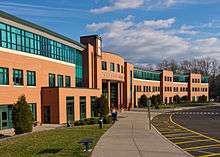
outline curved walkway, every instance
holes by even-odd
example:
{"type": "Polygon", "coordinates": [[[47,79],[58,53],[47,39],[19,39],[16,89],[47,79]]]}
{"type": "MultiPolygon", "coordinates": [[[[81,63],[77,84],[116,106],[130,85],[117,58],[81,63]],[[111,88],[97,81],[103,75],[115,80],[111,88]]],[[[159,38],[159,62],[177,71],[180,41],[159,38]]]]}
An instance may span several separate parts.
{"type": "Polygon", "coordinates": [[[148,130],[146,121],[147,121],[146,113],[142,112],[125,112],[119,115],[119,119],[101,138],[93,150],[92,157],[166,157],[164,156],[171,157],[185,157],[190,156],[185,152],[175,146],[166,140],[160,135],[157,132],[153,127],[151,131],[148,130]]]}

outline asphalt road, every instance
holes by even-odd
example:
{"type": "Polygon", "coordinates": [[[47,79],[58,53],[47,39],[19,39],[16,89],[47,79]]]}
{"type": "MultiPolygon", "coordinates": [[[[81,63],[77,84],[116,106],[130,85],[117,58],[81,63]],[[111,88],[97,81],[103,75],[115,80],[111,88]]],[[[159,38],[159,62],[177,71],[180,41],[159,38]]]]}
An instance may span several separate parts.
{"type": "Polygon", "coordinates": [[[173,120],[177,123],[189,129],[200,133],[207,136],[220,140],[220,106],[212,106],[214,107],[201,108],[197,109],[193,109],[182,112],[179,113],[181,114],[174,114],[172,117],[173,120]]]}
{"type": "Polygon", "coordinates": [[[220,157],[220,107],[216,106],[201,108],[185,110],[181,111],[173,112],[159,115],[153,118],[152,122],[159,132],[169,140],[189,153],[193,156],[200,157],[220,157]]]}

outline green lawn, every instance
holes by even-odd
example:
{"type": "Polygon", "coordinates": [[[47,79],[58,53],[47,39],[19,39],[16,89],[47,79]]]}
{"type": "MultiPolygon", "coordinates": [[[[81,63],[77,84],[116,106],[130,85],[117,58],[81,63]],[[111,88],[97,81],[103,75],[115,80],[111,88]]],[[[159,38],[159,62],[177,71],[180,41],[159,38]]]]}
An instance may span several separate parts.
{"type": "Polygon", "coordinates": [[[87,154],[87,155],[83,152],[82,147],[78,142],[83,138],[88,138],[86,137],[93,138],[95,143],[91,146],[94,147],[103,133],[110,127],[110,125],[106,125],[105,124],[104,129],[99,129],[97,124],[94,126],[88,126],[69,128],[63,128],[52,130],[47,131],[37,132],[27,135],[15,138],[0,142],[0,156],[3,157],[39,157],[44,156],[51,157],[49,156],[57,157],[61,157],[59,156],[66,157],[70,156],[73,157],[80,157],[89,156],[92,154],[87,154]]]}

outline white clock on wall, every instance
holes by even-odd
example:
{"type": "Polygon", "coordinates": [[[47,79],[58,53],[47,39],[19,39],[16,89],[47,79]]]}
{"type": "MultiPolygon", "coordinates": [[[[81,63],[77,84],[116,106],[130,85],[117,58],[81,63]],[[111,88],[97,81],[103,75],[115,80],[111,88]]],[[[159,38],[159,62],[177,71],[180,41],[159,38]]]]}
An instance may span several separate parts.
{"type": "Polygon", "coordinates": [[[97,42],[97,47],[98,45],[97,50],[97,55],[101,56],[102,48],[102,44],[101,39],[98,39],[97,42]]]}

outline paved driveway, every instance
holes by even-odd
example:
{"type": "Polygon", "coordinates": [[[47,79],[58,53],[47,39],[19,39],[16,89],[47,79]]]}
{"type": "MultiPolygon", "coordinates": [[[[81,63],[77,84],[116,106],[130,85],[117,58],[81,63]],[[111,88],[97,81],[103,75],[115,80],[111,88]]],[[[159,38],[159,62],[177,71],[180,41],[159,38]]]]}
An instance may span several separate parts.
{"type": "Polygon", "coordinates": [[[179,148],[174,145],[157,133],[157,131],[153,128],[150,132],[147,127],[149,125],[145,122],[147,121],[146,113],[142,112],[125,112],[119,115],[119,119],[101,138],[97,144],[94,150],[93,149],[92,157],[185,157],[190,155],[183,151],[179,148]]]}

